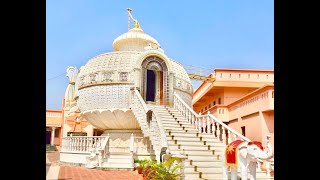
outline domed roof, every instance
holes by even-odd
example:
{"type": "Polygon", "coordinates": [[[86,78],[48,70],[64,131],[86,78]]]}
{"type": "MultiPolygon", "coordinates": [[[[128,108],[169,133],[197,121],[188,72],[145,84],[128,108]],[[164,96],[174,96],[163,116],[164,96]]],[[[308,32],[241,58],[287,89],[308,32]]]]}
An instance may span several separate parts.
{"type": "MultiPolygon", "coordinates": [[[[109,71],[128,72],[132,71],[137,65],[138,63],[139,57],[146,53],[147,52],[127,51],[119,51],[115,52],[111,52],[102,54],[92,58],[85,65],[81,67],[78,77],[79,77],[104,71],[109,71]]],[[[188,82],[191,83],[190,79],[187,73],[181,64],[177,62],[170,58],[168,62],[169,63],[171,64],[172,70],[174,73],[175,71],[175,76],[188,82]]]]}
{"type": "Polygon", "coordinates": [[[128,32],[121,35],[115,39],[112,46],[115,52],[116,51],[142,51],[146,50],[144,48],[149,45],[149,44],[159,46],[160,48],[160,45],[156,39],[147,34],[138,26],[131,29],[128,32]]]}
{"type": "Polygon", "coordinates": [[[128,51],[120,51],[118,52],[111,52],[102,54],[92,58],[83,66],[82,66],[80,71],[78,77],[82,75],[99,72],[100,71],[119,71],[127,72],[132,70],[136,64],[138,57],[141,53],[140,52],[128,51]]]}

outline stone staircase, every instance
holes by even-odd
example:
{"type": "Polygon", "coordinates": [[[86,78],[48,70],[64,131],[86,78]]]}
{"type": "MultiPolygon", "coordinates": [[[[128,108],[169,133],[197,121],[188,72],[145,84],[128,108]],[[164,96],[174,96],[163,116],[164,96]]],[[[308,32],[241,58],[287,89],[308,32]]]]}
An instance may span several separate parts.
{"type": "Polygon", "coordinates": [[[134,171],[133,160],[132,154],[131,154],[127,152],[110,152],[108,158],[103,160],[102,168],[106,170],[127,170],[134,171]]]}
{"type": "MultiPolygon", "coordinates": [[[[176,110],[169,107],[152,105],[148,105],[149,109],[154,109],[160,118],[163,126],[165,130],[168,143],[168,147],[171,154],[177,154],[175,155],[183,154],[189,157],[185,161],[184,167],[185,180],[215,180],[222,179],[222,168],[223,164],[221,160],[221,156],[224,145],[222,142],[211,134],[204,133],[200,133],[176,110]]],[[[272,177],[267,177],[266,172],[257,169],[257,179],[261,180],[268,179],[275,179],[272,177]]],[[[238,176],[240,180],[240,176],[238,175],[238,176]]]]}

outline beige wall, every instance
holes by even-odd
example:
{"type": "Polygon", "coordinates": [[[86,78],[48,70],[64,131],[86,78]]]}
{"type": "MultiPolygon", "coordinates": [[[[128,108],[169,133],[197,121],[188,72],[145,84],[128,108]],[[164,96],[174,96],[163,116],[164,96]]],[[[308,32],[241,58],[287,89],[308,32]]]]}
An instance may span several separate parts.
{"type": "Polygon", "coordinates": [[[198,113],[202,110],[201,109],[205,110],[205,107],[208,106],[208,108],[210,103],[212,108],[213,107],[213,103],[215,100],[217,106],[218,104],[218,99],[221,98],[221,104],[223,104],[223,91],[219,91],[221,92],[214,93],[214,95],[210,96],[205,97],[207,98],[202,98],[203,103],[199,104],[201,105],[197,107],[194,107],[194,111],[198,113]]]}
{"type": "Polygon", "coordinates": [[[263,139],[262,141],[263,145],[266,144],[266,135],[271,135],[271,141],[270,141],[273,147],[274,147],[274,111],[266,111],[268,112],[264,112],[260,113],[261,120],[262,134],[263,139]]]}
{"type": "Polygon", "coordinates": [[[259,112],[230,121],[228,125],[240,133],[242,132],[241,127],[245,126],[246,133],[246,137],[253,141],[260,141],[265,148],[266,146],[266,137],[267,135],[271,135],[271,140],[270,142],[274,148],[274,111],[269,111],[267,112],[259,112]]]}
{"type": "Polygon", "coordinates": [[[54,143],[56,146],[60,146],[60,141],[61,135],[60,130],[61,132],[61,128],[56,128],[55,131],[54,143]]]}
{"type": "Polygon", "coordinates": [[[232,121],[228,124],[228,125],[240,133],[242,132],[241,129],[242,126],[245,126],[245,136],[251,140],[254,141],[261,141],[262,143],[262,134],[261,121],[262,121],[259,115],[259,113],[255,113],[253,114],[236,119],[238,120],[232,121]]]}
{"type": "Polygon", "coordinates": [[[235,101],[236,100],[240,99],[241,98],[247,94],[257,89],[258,88],[247,88],[239,87],[241,88],[235,87],[227,87],[229,88],[224,88],[224,95],[223,100],[224,98],[224,104],[226,105],[235,101]]]}
{"type": "Polygon", "coordinates": [[[216,80],[221,81],[233,81],[252,82],[274,82],[274,71],[272,70],[249,70],[231,69],[215,69],[215,76],[216,80]]]}

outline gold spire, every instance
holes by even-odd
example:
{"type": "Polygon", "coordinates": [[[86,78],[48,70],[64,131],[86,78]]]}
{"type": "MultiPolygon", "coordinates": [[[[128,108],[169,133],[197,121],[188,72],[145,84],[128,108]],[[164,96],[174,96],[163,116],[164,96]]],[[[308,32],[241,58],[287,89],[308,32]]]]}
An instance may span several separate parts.
{"type": "Polygon", "coordinates": [[[140,26],[137,20],[136,20],[134,24],[134,28],[140,28],[140,26]]]}

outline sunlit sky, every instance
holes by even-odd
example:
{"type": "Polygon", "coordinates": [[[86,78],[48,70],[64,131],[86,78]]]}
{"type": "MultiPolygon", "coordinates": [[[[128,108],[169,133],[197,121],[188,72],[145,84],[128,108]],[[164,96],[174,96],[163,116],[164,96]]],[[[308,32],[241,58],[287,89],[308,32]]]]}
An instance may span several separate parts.
{"type": "MultiPolygon", "coordinates": [[[[51,109],[61,109],[61,102],[68,84],[68,79],[65,74],[68,66],[75,66],[79,68],[91,58],[100,54],[112,51],[112,43],[115,38],[128,31],[128,17],[126,8],[130,7],[134,18],[138,20],[143,31],[158,40],[167,56],[187,66],[201,67],[212,71],[216,68],[261,69],[274,69],[274,2],[270,0],[243,0],[239,1],[233,0],[226,1],[218,0],[203,0],[199,1],[171,0],[152,1],[142,0],[123,0],[119,1],[111,0],[98,1],[86,0],[46,0],[46,108],[51,109]]],[[[194,90],[201,83],[194,81],[194,90]]]]}

